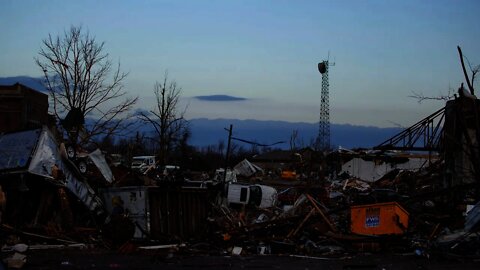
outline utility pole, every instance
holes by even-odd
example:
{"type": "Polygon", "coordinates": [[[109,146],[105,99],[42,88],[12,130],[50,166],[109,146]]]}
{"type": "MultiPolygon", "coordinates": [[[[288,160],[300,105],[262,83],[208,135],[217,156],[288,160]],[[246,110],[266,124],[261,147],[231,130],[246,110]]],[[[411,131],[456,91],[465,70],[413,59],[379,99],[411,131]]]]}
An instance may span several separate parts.
{"type": "Polygon", "coordinates": [[[232,131],[233,127],[231,123],[230,126],[228,130],[226,129],[229,133],[228,139],[226,152],[226,156],[224,172],[224,177],[223,181],[225,185],[226,182],[227,172],[228,163],[229,165],[230,148],[232,136],[232,131]]]}

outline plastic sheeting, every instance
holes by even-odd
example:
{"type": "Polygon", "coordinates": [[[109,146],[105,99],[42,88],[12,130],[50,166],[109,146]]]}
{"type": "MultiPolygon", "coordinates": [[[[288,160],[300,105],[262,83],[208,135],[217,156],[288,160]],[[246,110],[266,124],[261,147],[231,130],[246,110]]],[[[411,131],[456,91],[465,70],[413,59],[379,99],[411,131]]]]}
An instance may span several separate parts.
{"type": "Polygon", "coordinates": [[[96,150],[90,153],[89,156],[92,161],[97,167],[106,180],[107,182],[112,183],[114,177],[113,176],[112,172],[105,159],[105,158],[100,149],[96,149],[96,150]]]}
{"type": "Polygon", "coordinates": [[[48,178],[53,179],[52,174],[52,169],[54,165],[56,165],[63,170],[61,163],[61,157],[56,142],[53,137],[47,129],[41,131],[35,151],[32,156],[32,158],[28,167],[28,172],[48,178]]]}

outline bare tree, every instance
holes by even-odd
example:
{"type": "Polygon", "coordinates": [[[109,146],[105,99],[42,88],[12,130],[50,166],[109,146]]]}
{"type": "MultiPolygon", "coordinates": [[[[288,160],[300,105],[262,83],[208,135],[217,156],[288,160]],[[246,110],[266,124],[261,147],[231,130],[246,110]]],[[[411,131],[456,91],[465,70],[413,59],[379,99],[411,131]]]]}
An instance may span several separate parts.
{"type": "Polygon", "coordinates": [[[430,100],[441,101],[445,101],[445,102],[454,98],[455,92],[450,86],[447,94],[440,94],[437,96],[425,96],[422,92],[418,92],[412,91],[412,95],[409,96],[409,97],[417,99],[418,103],[422,103],[423,101],[430,100]]]}
{"type": "Polygon", "coordinates": [[[87,32],[83,31],[81,27],[72,26],[69,30],[55,37],[49,34],[48,38],[44,39],[39,53],[40,57],[35,59],[36,64],[43,70],[47,88],[53,101],[54,114],[60,119],[67,113],[72,113],[81,119],[74,124],[63,122],[63,126],[67,130],[70,142],[83,144],[98,135],[105,135],[110,136],[124,130],[128,111],[134,106],[138,98],[131,98],[125,97],[126,93],[123,89],[123,82],[128,74],[120,71],[120,63],[115,68],[109,58],[109,54],[104,52],[104,42],[99,42],[87,32]],[[93,124],[85,127],[84,120],[88,114],[94,119],[93,124]],[[82,136],[78,135],[82,129],[82,136]]]}
{"type": "Polygon", "coordinates": [[[462,67],[462,70],[464,74],[470,94],[474,95],[475,94],[474,87],[475,78],[476,74],[480,71],[480,65],[474,66],[472,68],[472,66],[469,61],[463,54],[461,49],[458,45],[457,48],[459,55],[462,67]],[[466,59],[470,69],[471,73],[471,79],[470,79],[465,66],[464,59],[466,59]]]}
{"type": "MultiPolygon", "coordinates": [[[[476,75],[480,72],[480,65],[473,66],[468,59],[463,53],[460,46],[457,46],[457,50],[459,55],[461,67],[466,81],[469,92],[472,96],[476,93],[474,88],[476,75]],[[470,77],[465,64],[465,59],[467,63],[470,70],[470,77]]],[[[416,99],[420,103],[426,100],[448,101],[455,97],[455,92],[450,86],[447,95],[429,96],[425,96],[423,93],[419,92],[412,91],[412,95],[408,96],[416,99]]],[[[462,83],[459,90],[464,88],[462,83]]],[[[461,95],[464,93],[458,93],[461,95]]]]}
{"type": "Polygon", "coordinates": [[[140,112],[139,117],[141,120],[153,126],[158,139],[159,151],[158,155],[159,161],[162,165],[166,164],[173,148],[184,139],[189,137],[184,134],[189,133],[188,124],[184,117],[186,108],[181,112],[178,111],[181,89],[175,81],[169,81],[167,71],[165,73],[163,82],[156,82],[154,86],[154,92],[156,101],[155,108],[148,112],[140,112]]]}

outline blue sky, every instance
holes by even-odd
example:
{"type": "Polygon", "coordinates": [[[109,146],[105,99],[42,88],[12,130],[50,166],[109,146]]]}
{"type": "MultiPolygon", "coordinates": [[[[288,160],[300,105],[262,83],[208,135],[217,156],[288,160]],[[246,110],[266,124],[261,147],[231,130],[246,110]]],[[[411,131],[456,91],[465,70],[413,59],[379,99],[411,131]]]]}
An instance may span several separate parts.
{"type": "Polygon", "coordinates": [[[449,88],[457,89],[463,79],[456,48],[459,44],[472,63],[480,64],[480,1],[294,1],[39,1],[18,1],[2,0],[0,4],[0,77],[25,75],[42,76],[34,61],[44,37],[61,33],[72,25],[81,25],[99,40],[107,42],[105,48],[112,60],[120,60],[123,70],[130,73],[125,86],[129,93],[140,96],[139,108],[149,109],[155,81],[162,80],[165,69],[183,89],[184,102],[188,105],[187,117],[227,118],[318,122],[321,77],[315,66],[329,55],[336,65],[330,68],[330,109],[332,122],[385,127],[395,124],[407,126],[435,111],[444,104],[437,102],[418,103],[408,96],[415,90],[429,96],[447,94],[449,88]],[[198,100],[191,97],[220,94],[248,98],[243,101],[225,102],[198,100]]]}

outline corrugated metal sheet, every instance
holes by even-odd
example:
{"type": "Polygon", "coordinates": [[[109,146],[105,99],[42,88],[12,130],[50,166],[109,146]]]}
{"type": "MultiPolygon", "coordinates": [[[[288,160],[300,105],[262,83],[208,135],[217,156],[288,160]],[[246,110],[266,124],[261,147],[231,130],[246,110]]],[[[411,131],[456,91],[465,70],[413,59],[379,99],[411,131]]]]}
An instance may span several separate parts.
{"type": "Polygon", "coordinates": [[[209,206],[208,195],[208,191],[204,189],[176,188],[172,187],[168,188],[153,188],[149,190],[150,220],[150,230],[152,238],[161,238],[167,236],[176,236],[182,238],[196,236],[200,236],[205,230],[209,206]]]}
{"type": "Polygon", "coordinates": [[[42,129],[33,130],[11,133],[0,136],[0,171],[7,170],[16,170],[25,169],[30,161],[32,155],[39,138],[42,129]]]}

